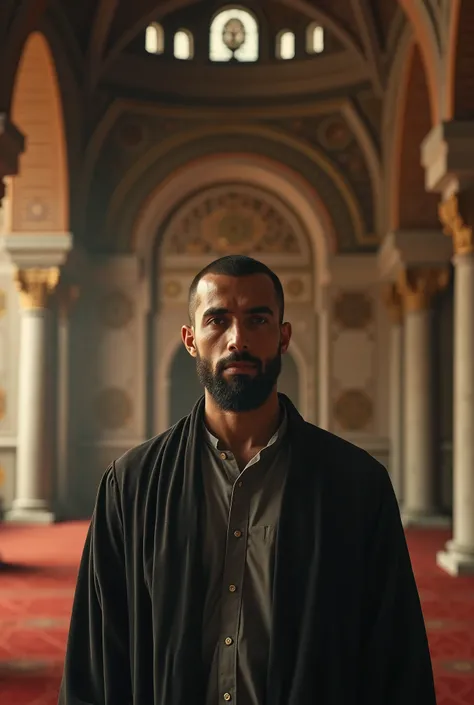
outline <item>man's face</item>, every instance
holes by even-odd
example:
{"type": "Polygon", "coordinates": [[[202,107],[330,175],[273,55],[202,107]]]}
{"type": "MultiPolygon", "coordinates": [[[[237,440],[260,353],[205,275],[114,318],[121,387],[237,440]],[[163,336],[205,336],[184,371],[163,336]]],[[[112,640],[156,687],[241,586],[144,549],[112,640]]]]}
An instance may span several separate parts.
{"type": "Polygon", "coordinates": [[[280,314],[273,284],[270,278],[262,273],[243,277],[235,277],[224,275],[206,275],[199,283],[197,291],[194,326],[184,326],[182,330],[183,342],[192,356],[196,358],[198,378],[221,409],[228,411],[241,412],[258,408],[267,400],[275,386],[281,370],[281,355],[287,351],[291,335],[290,323],[279,324],[280,314]]]}

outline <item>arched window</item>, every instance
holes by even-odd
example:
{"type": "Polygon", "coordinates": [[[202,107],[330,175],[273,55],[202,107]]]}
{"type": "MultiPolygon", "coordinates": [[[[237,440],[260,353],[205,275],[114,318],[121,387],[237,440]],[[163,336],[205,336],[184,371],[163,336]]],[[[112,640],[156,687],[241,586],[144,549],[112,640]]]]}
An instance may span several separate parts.
{"type": "Polygon", "coordinates": [[[181,60],[188,60],[193,58],[194,51],[193,44],[193,35],[187,30],[181,29],[174,34],[174,58],[181,60]]]}
{"type": "Polygon", "coordinates": [[[292,60],[295,56],[295,35],[292,31],[284,30],[277,35],[276,51],[276,55],[278,59],[285,60],[292,60]]]}
{"type": "Polygon", "coordinates": [[[324,52],[325,46],[325,33],[323,27],[322,27],[316,23],[313,23],[308,26],[307,30],[306,39],[306,44],[307,52],[313,54],[318,54],[324,52]]]}
{"type": "Polygon", "coordinates": [[[259,40],[258,25],[256,19],[249,11],[239,8],[226,8],[218,13],[214,18],[210,28],[210,61],[223,62],[234,60],[241,62],[250,62],[257,61],[259,54],[259,40]]]}
{"type": "Polygon", "coordinates": [[[153,23],[147,27],[146,31],[145,44],[145,48],[148,53],[155,54],[162,54],[164,51],[164,32],[163,27],[157,23],[153,23]]]}

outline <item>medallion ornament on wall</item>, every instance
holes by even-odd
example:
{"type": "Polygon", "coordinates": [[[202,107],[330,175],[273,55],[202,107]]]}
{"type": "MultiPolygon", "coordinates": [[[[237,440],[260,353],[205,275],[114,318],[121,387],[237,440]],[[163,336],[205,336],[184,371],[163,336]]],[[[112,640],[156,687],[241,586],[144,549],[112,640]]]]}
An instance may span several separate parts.
{"type": "Polygon", "coordinates": [[[342,429],[348,431],[359,431],[366,430],[373,418],[373,403],[365,391],[356,389],[344,390],[334,404],[334,416],[337,422],[342,429]]]}
{"type": "Polygon", "coordinates": [[[117,430],[123,427],[130,421],[133,411],[133,407],[131,399],[126,391],[115,387],[111,387],[101,391],[97,398],[96,407],[97,414],[101,427],[108,430],[117,430]]]}
{"type": "Polygon", "coordinates": [[[104,298],[99,312],[102,323],[105,327],[113,329],[119,329],[124,327],[134,318],[134,301],[123,292],[118,290],[108,293],[104,298]]]}
{"type": "Polygon", "coordinates": [[[334,316],[335,320],[342,328],[347,329],[358,330],[366,328],[373,320],[373,306],[371,298],[365,292],[359,291],[345,291],[338,296],[334,303],[334,316]]]}
{"type": "Polygon", "coordinates": [[[176,280],[168,280],[164,286],[164,293],[166,298],[174,299],[178,297],[182,290],[182,283],[176,280]]]}

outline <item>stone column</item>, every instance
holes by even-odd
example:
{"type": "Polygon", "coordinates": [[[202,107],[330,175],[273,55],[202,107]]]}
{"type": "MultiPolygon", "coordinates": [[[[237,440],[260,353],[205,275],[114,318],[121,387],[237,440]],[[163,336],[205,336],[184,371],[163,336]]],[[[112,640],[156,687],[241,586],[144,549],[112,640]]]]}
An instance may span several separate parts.
{"type": "Polygon", "coordinates": [[[454,505],[453,528],[453,538],[437,556],[437,564],[452,575],[474,573],[474,240],[473,236],[474,218],[474,191],[452,195],[440,205],[440,217],[447,233],[452,236],[454,248],[454,323],[453,458],[453,501],[454,505]]]}
{"type": "Polygon", "coordinates": [[[435,477],[435,427],[433,386],[434,378],[431,323],[432,315],[431,305],[434,295],[447,286],[449,279],[449,268],[423,267],[414,267],[400,270],[398,281],[398,290],[403,300],[405,315],[404,366],[404,426],[403,430],[404,502],[403,517],[405,525],[438,523],[440,518],[436,516],[435,477]]]}
{"type": "Polygon", "coordinates": [[[68,483],[70,435],[69,408],[69,388],[70,372],[69,368],[70,346],[70,313],[79,296],[79,288],[71,284],[60,284],[57,291],[57,385],[56,408],[56,430],[57,434],[56,457],[56,469],[57,473],[56,482],[58,512],[66,519],[68,514],[68,483]]]}
{"type": "Polygon", "coordinates": [[[400,504],[403,498],[403,397],[402,390],[403,368],[403,312],[402,301],[396,284],[390,283],[384,287],[383,296],[391,320],[390,341],[389,415],[390,437],[390,449],[389,468],[392,481],[397,498],[400,504]]]}
{"type": "Polygon", "coordinates": [[[47,307],[49,295],[54,291],[59,279],[59,269],[55,267],[22,269],[18,270],[16,279],[20,293],[22,306],[18,401],[17,462],[15,497],[11,509],[7,515],[7,520],[14,521],[41,523],[48,523],[54,520],[52,505],[52,467],[49,404],[48,392],[51,387],[48,364],[49,311],[47,307]]]}

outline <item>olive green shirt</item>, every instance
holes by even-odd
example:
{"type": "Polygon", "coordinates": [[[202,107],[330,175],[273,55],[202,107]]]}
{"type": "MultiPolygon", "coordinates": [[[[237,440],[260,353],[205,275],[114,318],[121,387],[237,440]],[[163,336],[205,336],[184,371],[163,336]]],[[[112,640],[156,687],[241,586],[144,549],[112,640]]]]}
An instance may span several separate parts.
{"type": "Polygon", "coordinates": [[[285,481],[290,461],[290,446],[287,431],[287,421],[284,417],[278,430],[266,446],[247,465],[241,473],[234,457],[206,428],[202,459],[205,495],[203,545],[204,569],[206,580],[205,605],[203,619],[203,663],[209,674],[206,705],[229,702],[235,705],[264,705],[270,642],[273,574],[276,531],[285,481]]]}

